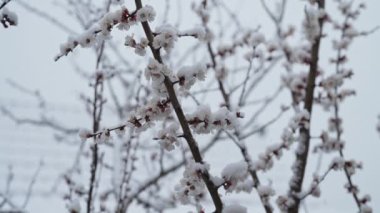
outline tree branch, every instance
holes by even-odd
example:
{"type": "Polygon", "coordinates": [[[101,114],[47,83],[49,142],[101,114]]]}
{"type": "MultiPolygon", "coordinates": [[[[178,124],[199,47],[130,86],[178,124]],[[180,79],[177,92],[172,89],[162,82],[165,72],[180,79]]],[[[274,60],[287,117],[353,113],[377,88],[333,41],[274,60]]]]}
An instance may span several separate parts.
{"type": "MultiPolygon", "coordinates": [[[[296,155],[296,159],[294,165],[294,174],[291,181],[290,185],[289,196],[293,199],[294,203],[289,209],[289,212],[294,213],[299,213],[300,198],[296,195],[301,192],[307,163],[308,161],[308,157],[310,141],[310,127],[301,127],[300,132],[300,141],[297,150],[296,155]]],[[[323,29],[323,24],[324,20],[320,17],[319,22],[320,31],[319,34],[315,39],[311,51],[311,60],[309,68],[309,72],[307,81],[306,92],[304,103],[304,109],[308,111],[310,115],[309,123],[311,123],[311,118],[314,96],[315,82],[318,71],[319,52],[323,29]]],[[[325,8],[325,0],[318,0],[318,6],[321,10],[325,8]]]]}
{"type": "MultiPolygon", "coordinates": [[[[163,76],[165,77],[164,82],[166,88],[171,102],[180,124],[185,138],[187,142],[195,162],[203,164],[204,163],[198,146],[193,136],[187,121],[177,97],[171,81],[168,76],[163,76]]],[[[205,183],[211,197],[213,201],[215,208],[215,212],[220,213],[223,208],[223,204],[217,190],[217,188],[211,180],[208,171],[202,171],[202,178],[205,183]]],[[[154,57],[159,63],[164,64],[159,51],[152,46],[153,40],[153,34],[148,23],[149,22],[142,22],[143,29],[149,41],[149,45],[154,57]]],[[[142,4],[141,0],[135,0],[137,10],[142,8],[142,4]]]]}

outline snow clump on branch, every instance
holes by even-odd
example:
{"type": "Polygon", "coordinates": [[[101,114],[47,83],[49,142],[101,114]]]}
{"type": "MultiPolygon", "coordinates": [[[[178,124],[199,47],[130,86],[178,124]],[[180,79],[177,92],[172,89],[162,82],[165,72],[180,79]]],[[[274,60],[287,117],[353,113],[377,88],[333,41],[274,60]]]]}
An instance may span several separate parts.
{"type": "Polygon", "coordinates": [[[202,179],[202,173],[209,170],[209,166],[210,165],[206,164],[197,163],[193,161],[191,161],[186,165],[185,170],[183,173],[183,176],[181,180],[180,179],[180,184],[175,187],[176,193],[176,198],[183,204],[187,204],[191,202],[191,198],[198,198],[203,197],[203,196],[205,189],[205,184],[203,180],[202,179]]]}
{"type": "MultiPolygon", "coordinates": [[[[136,25],[138,22],[153,21],[155,17],[156,13],[152,6],[147,5],[137,11],[131,13],[127,8],[123,7],[115,11],[107,13],[100,19],[98,23],[93,26],[88,30],[80,35],[76,37],[69,37],[68,41],[60,46],[60,52],[55,58],[56,61],[63,56],[64,56],[71,52],[79,45],[83,47],[90,47],[111,38],[110,34],[112,30],[115,26],[121,30],[129,30],[131,26],[136,25]]],[[[141,48],[137,50],[137,53],[141,55],[145,53],[141,48]]]]}
{"type": "Polygon", "coordinates": [[[212,113],[209,106],[202,105],[197,108],[195,112],[186,116],[189,124],[192,129],[198,134],[207,134],[217,129],[236,129],[238,126],[238,118],[243,118],[243,114],[240,112],[236,112],[234,113],[230,111],[225,107],[220,108],[217,112],[212,113]]]}
{"type": "Polygon", "coordinates": [[[176,28],[170,25],[163,25],[163,26],[156,28],[155,34],[156,34],[153,41],[153,47],[157,49],[161,48],[161,47],[165,49],[165,51],[169,53],[174,46],[174,43],[177,41],[178,37],[178,33],[176,28]]]}

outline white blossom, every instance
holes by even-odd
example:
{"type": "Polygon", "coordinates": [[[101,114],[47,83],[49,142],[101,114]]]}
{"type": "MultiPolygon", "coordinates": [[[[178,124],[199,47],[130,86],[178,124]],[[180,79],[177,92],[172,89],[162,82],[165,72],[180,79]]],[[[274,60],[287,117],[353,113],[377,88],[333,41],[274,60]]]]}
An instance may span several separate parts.
{"type": "Polygon", "coordinates": [[[157,49],[161,48],[161,47],[165,49],[165,51],[170,52],[178,38],[178,34],[177,29],[170,25],[164,25],[162,26],[157,28],[155,32],[157,34],[154,38],[153,43],[153,47],[157,49]]]}
{"type": "Polygon", "coordinates": [[[251,193],[253,188],[254,188],[254,183],[252,179],[248,179],[248,178],[243,181],[238,182],[235,188],[235,190],[237,193],[242,192],[251,193]]]}
{"type": "Polygon", "coordinates": [[[118,128],[115,130],[116,134],[120,137],[125,135],[126,129],[126,127],[121,125],[119,125],[123,127],[118,128]]]}
{"type": "Polygon", "coordinates": [[[286,213],[288,212],[288,208],[292,206],[293,204],[294,206],[294,200],[292,198],[285,196],[279,196],[276,201],[276,203],[282,213],[286,213]]]}
{"type": "Polygon", "coordinates": [[[196,81],[197,80],[204,81],[206,76],[206,71],[207,69],[205,65],[196,65],[194,66],[189,66],[183,67],[177,72],[177,76],[179,83],[180,87],[184,89],[190,89],[192,85],[193,86],[196,81]]]}
{"type": "Polygon", "coordinates": [[[66,207],[70,213],[79,213],[81,212],[81,208],[79,200],[76,199],[71,201],[66,205],[66,207]]]}
{"type": "Polygon", "coordinates": [[[288,125],[293,131],[294,132],[300,127],[302,127],[308,129],[309,129],[309,125],[310,115],[308,111],[306,110],[301,110],[301,111],[294,115],[294,116],[290,121],[288,125]]]}
{"type": "Polygon", "coordinates": [[[263,197],[267,197],[274,196],[275,194],[275,192],[273,188],[269,186],[260,185],[257,189],[260,196],[263,197]]]}
{"type": "Polygon", "coordinates": [[[226,107],[219,108],[216,112],[212,113],[210,107],[205,105],[200,105],[196,110],[196,111],[191,114],[186,115],[189,124],[192,129],[198,134],[207,134],[211,132],[216,129],[234,129],[238,127],[238,123],[237,119],[242,117],[239,112],[233,112],[229,111],[226,107]]]}
{"type": "Polygon", "coordinates": [[[152,80],[152,84],[154,85],[161,84],[164,80],[165,76],[163,75],[164,65],[163,65],[156,60],[155,59],[151,59],[150,58],[149,63],[145,70],[145,76],[147,80],[152,80]]]}
{"type": "Polygon", "coordinates": [[[156,14],[156,13],[153,7],[149,5],[146,5],[137,11],[136,16],[136,20],[139,22],[144,22],[148,21],[150,22],[154,21],[156,14]]]}
{"type": "Polygon", "coordinates": [[[183,173],[183,176],[181,180],[179,185],[176,185],[175,189],[176,193],[175,195],[178,200],[183,204],[188,204],[191,200],[193,198],[197,198],[202,196],[204,192],[205,188],[205,185],[201,177],[200,173],[202,173],[208,170],[209,170],[209,166],[206,164],[195,163],[193,160],[186,165],[185,170],[183,173]]]}
{"type": "Polygon", "coordinates": [[[86,129],[82,129],[80,130],[79,130],[78,134],[82,142],[84,142],[88,139],[86,138],[89,138],[92,133],[92,132],[86,129]]]}
{"type": "Polygon", "coordinates": [[[112,142],[111,141],[112,139],[109,129],[103,129],[103,130],[98,138],[97,142],[104,143],[112,142]]]}
{"type": "Polygon", "coordinates": [[[337,157],[333,159],[330,165],[331,168],[335,170],[341,170],[343,169],[345,165],[345,161],[344,158],[340,157],[337,157]]]}
{"type": "Polygon", "coordinates": [[[204,28],[202,27],[195,27],[195,28],[187,30],[182,32],[182,34],[187,35],[189,35],[193,36],[201,41],[204,41],[206,38],[206,32],[204,28]]]}
{"type": "Polygon", "coordinates": [[[135,47],[136,43],[137,43],[133,37],[134,36],[127,35],[125,38],[125,44],[126,46],[135,47]]]}
{"type": "Polygon", "coordinates": [[[221,173],[222,178],[224,179],[226,183],[225,186],[226,190],[230,192],[235,189],[238,183],[244,181],[246,178],[248,174],[248,165],[246,162],[242,161],[241,162],[233,163],[229,164],[225,166],[221,173]]]}
{"type": "Polygon", "coordinates": [[[321,137],[322,143],[316,146],[315,145],[314,152],[315,152],[320,150],[324,152],[329,153],[333,151],[339,151],[343,149],[345,144],[344,141],[338,140],[335,138],[330,138],[327,132],[322,132],[321,137]]]}
{"type": "Polygon", "coordinates": [[[314,41],[320,34],[320,30],[319,19],[320,19],[322,14],[324,14],[317,8],[312,6],[305,8],[305,18],[303,22],[303,31],[305,35],[307,40],[308,40],[312,43],[314,43],[314,41]]]}
{"type": "Polygon", "coordinates": [[[282,81],[283,85],[289,89],[292,93],[294,97],[294,101],[297,103],[303,101],[306,93],[306,89],[308,73],[306,72],[302,72],[297,74],[295,73],[291,73],[285,76],[282,76],[282,81]]]}
{"type": "Polygon", "coordinates": [[[371,207],[366,204],[362,204],[360,207],[360,213],[372,213],[373,211],[371,207]]]}
{"type": "Polygon", "coordinates": [[[62,56],[66,55],[74,49],[78,45],[85,47],[91,47],[96,44],[105,40],[111,38],[110,34],[113,28],[116,26],[121,30],[125,30],[129,29],[133,25],[137,23],[132,16],[131,16],[126,8],[122,7],[121,9],[114,11],[106,13],[102,18],[87,31],[74,38],[70,37],[67,42],[60,47],[60,53],[56,56],[55,60],[57,60],[62,56]]]}
{"type": "Polygon", "coordinates": [[[91,29],[79,36],[76,40],[79,44],[82,47],[87,48],[85,47],[89,47],[93,46],[97,41],[96,38],[95,30],[96,32],[98,30],[95,28],[93,28],[91,29]]]}
{"type": "Polygon", "coordinates": [[[147,105],[142,106],[135,111],[130,113],[127,121],[125,124],[126,127],[134,128],[132,129],[137,132],[141,132],[146,130],[150,127],[153,126],[155,121],[162,120],[162,119],[167,117],[171,113],[172,109],[170,102],[168,99],[162,99],[158,97],[155,97],[148,101],[147,105]]]}
{"type": "Polygon", "coordinates": [[[157,139],[158,139],[161,146],[163,148],[168,151],[170,151],[174,150],[176,144],[178,147],[179,143],[178,137],[179,133],[178,134],[179,125],[176,123],[172,123],[171,125],[166,128],[159,131],[158,134],[157,139]]]}

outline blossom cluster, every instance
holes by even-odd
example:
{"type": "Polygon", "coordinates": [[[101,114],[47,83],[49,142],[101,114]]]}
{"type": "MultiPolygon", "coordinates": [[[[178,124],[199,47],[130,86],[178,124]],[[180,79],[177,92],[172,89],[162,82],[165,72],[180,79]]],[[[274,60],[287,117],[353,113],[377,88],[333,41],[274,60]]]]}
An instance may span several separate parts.
{"type": "Polygon", "coordinates": [[[275,190],[269,185],[262,185],[262,184],[257,187],[257,190],[261,199],[263,199],[263,203],[264,201],[267,205],[269,202],[269,198],[275,195],[275,190]]]}
{"type": "Polygon", "coordinates": [[[314,152],[321,151],[328,153],[330,153],[334,151],[339,151],[343,149],[345,144],[344,141],[339,140],[335,138],[331,138],[328,134],[328,133],[324,131],[321,135],[320,137],[322,141],[322,143],[315,146],[314,148],[314,152]]]}
{"type": "Polygon", "coordinates": [[[339,1],[338,4],[338,8],[341,13],[346,17],[346,21],[344,23],[340,23],[336,21],[333,20],[333,24],[334,28],[338,29],[344,32],[341,37],[340,40],[335,40],[335,38],[332,42],[333,46],[333,48],[338,51],[344,50],[347,50],[354,38],[362,35],[363,34],[356,29],[355,29],[353,25],[349,22],[350,19],[354,19],[353,20],[357,19],[360,14],[361,10],[365,8],[366,7],[364,3],[361,3],[356,7],[355,8],[353,2],[349,1],[339,1]]]}
{"type": "Polygon", "coordinates": [[[311,43],[314,43],[315,39],[319,36],[320,36],[320,31],[321,31],[319,22],[321,18],[322,18],[326,15],[324,11],[325,10],[319,9],[317,8],[311,5],[305,9],[305,18],[303,22],[303,31],[307,40],[311,43]]]}
{"type": "Polygon", "coordinates": [[[319,86],[326,90],[326,91],[330,91],[334,89],[336,87],[340,87],[343,83],[345,79],[350,78],[351,78],[353,74],[352,70],[342,70],[344,71],[334,74],[333,74],[325,78],[320,81],[319,86]]]}
{"type": "Polygon", "coordinates": [[[156,13],[153,7],[149,5],[146,5],[146,6],[138,10],[136,14],[136,21],[141,22],[148,22],[146,21],[152,22],[154,21],[156,14],[156,13]]]}
{"type": "Polygon", "coordinates": [[[131,13],[127,8],[123,7],[117,10],[106,14],[101,18],[97,24],[92,27],[82,34],[76,37],[70,37],[67,42],[61,45],[60,49],[60,53],[56,56],[55,60],[57,60],[61,57],[73,51],[73,49],[79,45],[82,47],[90,47],[105,40],[111,38],[110,34],[112,30],[115,26],[121,30],[128,30],[132,26],[140,22],[149,21],[153,21],[155,17],[155,12],[151,6],[147,5],[139,10],[131,13]]]}
{"type": "Polygon", "coordinates": [[[353,90],[349,89],[341,89],[336,91],[335,88],[340,88],[343,84],[345,79],[347,79],[351,78],[353,74],[352,70],[342,70],[339,72],[331,75],[325,78],[322,78],[318,86],[323,90],[319,92],[319,93],[316,98],[316,102],[323,106],[323,108],[327,110],[339,101],[342,102],[346,97],[351,96],[356,94],[357,93],[353,90]]]}
{"type": "Polygon", "coordinates": [[[233,42],[232,44],[228,45],[220,45],[217,50],[217,55],[221,57],[222,58],[233,55],[236,51],[236,48],[246,46],[250,49],[254,48],[252,49],[256,50],[254,52],[250,51],[249,52],[245,54],[245,59],[249,60],[253,58],[259,58],[263,59],[264,55],[262,51],[256,48],[261,44],[265,44],[266,38],[265,40],[265,36],[262,33],[254,31],[249,31],[243,33],[242,37],[233,42]]]}
{"type": "Polygon", "coordinates": [[[282,141],[281,143],[272,145],[268,147],[264,153],[259,154],[259,159],[253,162],[252,166],[255,171],[267,171],[272,168],[274,163],[273,158],[274,156],[278,159],[282,158],[283,149],[289,149],[290,146],[296,139],[294,135],[297,129],[302,128],[308,128],[309,126],[310,114],[305,110],[298,113],[291,118],[287,127],[284,129],[281,137],[282,141]]]}
{"type": "Polygon", "coordinates": [[[176,123],[174,123],[159,131],[157,136],[155,139],[159,140],[161,147],[168,151],[170,151],[174,150],[176,144],[178,147],[179,143],[179,138],[178,140],[179,135],[178,131],[179,129],[179,125],[176,123]]]}
{"type": "Polygon", "coordinates": [[[197,80],[204,81],[206,77],[206,75],[207,67],[204,65],[196,65],[194,66],[187,66],[183,67],[178,70],[177,75],[178,81],[181,88],[187,90],[191,88],[197,80]]]}
{"type": "MultiPolygon", "coordinates": [[[[357,162],[353,160],[348,161],[346,160],[342,157],[337,157],[332,160],[332,161],[327,171],[321,176],[314,174],[313,179],[313,180],[310,186],[307,190],[297,194],[298,198],[302,200],[306,198],[309,194],[315,197],[320,197],[321,192],[320,187],[319,187],[321,183],[332,170],[337,171],[345,169],[346,170],[348,175],[350,176],[354,174],[356,170],[356,169],[360,169],[362,168],[362,164],[357,162]]],[[[358,193],[358,189],[354,185],[348,184],[346,184],[346,188],[352,193],[358,193]],[[350,191],[350,190],[354,190],[355,192],[350,191]]],[[[370,201],[370,197],[365,196],[363,199],[365,202],[370,201]]]]}
{"type": "MultiPolygon", "coordinates": [[[[346,160],[342,157],[338,157],[334,158],[330,165],[330,168],[336,171],[344,170],[349,177],[350,177],[348,181],[344,186],[347,190],[350,194],[351,193],[357,197],[358,197],[359,190],[358,186],[352,183],[351,176],[355,174],[357,169],[362,169],[362,164],[361,162],[357,162],[354,160],[346,160]]],[[[371,200],[369,195],[364,195],[363,198],[359,199],[359,203],[358,204],[360,209],[360,213],[372,213],[372,209],[368,204],[370,200],[371,200]]]]}
{"type": "Polygon", "coordinates": [[[280,196],[276,199],[276,203],[279,209],[282,213],[287,213],[290,207],[294,205],[295,201],[291,198],[287,196],[280,196]]]}
{"type": "Polygon", "coordinates": [[[88,130],[83,129],[79,131],[79,136],[83,142],[90,137],[94,137],[96,142],[103,143],[111,141],[111,131],[116,131],[116,133],[120,135],[124,134],[127,127],[132,128],[136,132],[141,132],[146,130],[150,127],[154,125],[154,121],[163,120],[161,119],[165,118],[170,115],[172,111],[172,107],[170,103],[169,99],[153,98],[145,105],[130,114],[128,119],[126,123],[113,128],[106,128],[99,132],[94,133],[88,130]]]}
{"type": "Polygon", "coordinates": [[[145,70],[145,76],[148,81],[151,80],[152,87],[157,95],[166,95],[166,89],[164,84],[163,83],[165,78],[167,77],[172,78],[173,76],[171,69],[167,66],[158,62],[158,61],[154,59],[150,59],[148,64],[145,70]]]}
{"type": "Polygon", "coordinates": [[[66,207],[68,211],[68,212],[73,213],[79,213],[81,212],[81,208],[79,200],[76,199],[71,201],[66,205],[66,207]]]}
{"type": "Polygon", "coordinates": [[[356,170],[357,169],[361,169],[362,167],[362,163],[354,161],[355,160],[345,160],[344,158],[340,157],[335,157],[330,165],[330,167],[334,170],[341,170],[346,169],[349,175],[351,175],[355,174],[356,170]]]}
{"type": "Polygon", "coordinates": [[[133,127],[135,131],[139,131],[138,132],[146,130],[149,127],[153,125],[153,121],[161,120],[166,117],[170,115],[172,111],[172,107],[168,98],[161,99],[159,98],[153,98],[153,99],[149,101],[146,105],[140,108],[131,114],[129,116],[128,123],[127,121],[127,126],[133,127]]]}
{"type": "Polygon", "coordinates": [[[284,54],[286,58],[286,62],[284,62],[284,66],[286,70],[291,71],[294,64],[309,64],[311,60],[310,49],[311,51],[311,46],[307,44],[302,43],[299,45],[293,46],[288,43],[289,42],[283,41],[279,44],[279,45],[284,54]]]}
{"type": "Polygon", "coordinates": [[[178,38],[178,32],[176,28],[170,25],[164,25],[157,28],[156,27],[155,34],[153,42],[153,47],[157,49],[164,48],[166,52],[170,52],[178,38]]]}
{"type": "Polygon", "coordinates": [[[246,162],[242,161],[240,162],[232,163],[225,166],[221,173],[222,178],[224,179],[224,183],[223,185],[226,190],[226,191],[231,192],[235,189],[239,182],[244,182],[248,175],[248,165],[246,162]]]}
{"type": "Polygon", "coordinates": [[[320,186],[319,186],[322,181],[322,178],[316,175],[314,175],[313,178],[313,180],[311,184],[307,190],[301,193],[300,192],[298,196],[300,199],[304,198],[310,194],[312,196],[317,198],[321,196],[321,191],[320,186]]]}
{"type": "Polygon", "coordinates": [[[126,36],[125,41],[125,45],[131,47],[135,49],[135,53],[138,55],[143,56],[145,56],[146,52],[146,49],[144,48],[148,47],[149,43],[148,39],[142,37],[139,43],[131,36],[126,36]]]}
{"type": "Polygon", "coordinates": [[[203,197],[204,192],[205,188],[205,184],[202,179],[202,173],[209,170],[209,166],[210,165],[197,163],[193,161],[191,161],[186,165],[185,170],[179,184],[175,186],[176,194],[176,198],[183,204],[187,204],[191,202],[192,198],[199,198],[203,197]]]}
{"type": "Polygon", "coordinates": [[[234,113],[230,111],[225,107],[219,108],[218,111],[212,113],[210,107],[205,105],[200,105],[196,111],[192,113],[187,115],[187,120],[190,126],[194,131],[195,133],[200,134],[207,134],[217,129],[234,129],[238,127],[237,118],[243,118],[243,114],[240,112],[236,112],[234,113]]]}
{"type": "Polygon", "coordinates": [[[194,27],[196,28],[185,30],[186,31],[181,31],[181,33],[179,33],[179,36],[192,36],[196,38],[200,41],[203,41],[207,39],[207,35],[205,29],[201,27],[194,27]]]}
{"type": "Polygon", "coordinates": [[[299,103],[304,100],[306,92],[306,89],[308,74],[307,72],[302,72],[300,73],[290,73],[284,76],[282,76],[282,82],[284,86],[288,88],[291,92],[295,103],[299,103]]]}

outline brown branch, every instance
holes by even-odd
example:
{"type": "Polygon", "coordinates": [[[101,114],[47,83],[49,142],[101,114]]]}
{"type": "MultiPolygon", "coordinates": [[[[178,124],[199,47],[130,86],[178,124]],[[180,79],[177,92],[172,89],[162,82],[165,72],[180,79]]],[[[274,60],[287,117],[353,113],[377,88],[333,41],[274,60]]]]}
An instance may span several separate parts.
{"type": "Polygon", "coordinates": [[[11,0],[7,0],[3,1],[3,2],[0,6],[0,10],[8,4],[11,0]]]}
{"type": "MultiPolygon", "coordinates": [[[[103,108],[103,103],[102,97],[104,86],[104,77],[102,73],[96,73],[96,78],[94,88],[94,95],[92,119],[93,119],[93,132],[97,132],[99,130],[101,117],[103,108]],[[98,106],[98,102],[100,103],[98,106]]],[[[98,151],[98,145],[96,137],[94,137],[94,142],[91,147],[92,153],[92,159],[90,171],[90,179],[88,195],[87,204],[87,213],[91,213],[92,208],[93,196],[94,187],[96,176],[99,158],[98,151]]],[[[96,70],[99,68],[102,56],[104,52],[104,41],[103,41],[100,48],[97,56],[96,65],[96,70]]]]}
{"type": "MultiPolygon", "coordinates": [[[[98,147],[97,140],[98,139],[94,138],[94,142],[91,147],[92,155],[92,160],[90,170],[90,174],[91,174],[90,178],[88,195],[87,202],[87,213],[91,213],[92,208],[93,196],[94,185],[96,176],[96,172],[98,164],[98,147]]],[[[97,132],[99,128],[99,122],[97,114],[98,114],[98,108],[97,104],[98,100],[98,94],[99,78],[97,78],[94,87],[94,91],[93,112],[93,132],[97,132]]]]}
{"type": "MultiPolygon", "coordinates": [[[[301,127],[300,132],[300,141],[298,146],[299,150],[304,150],[296,153],[296,158],[294,166],[294,173],[292,178],[292,182],[290,185],[289,196],[294,200],[294,204],[290,207],[288,212],[295,213],[299,212],[300,199],[297,195],[302,191],[302,186],[305,174],[306,166],[308,161],[308,157],[310,141],[310,127],[301,127]]],[[[304,103],[304,109],[308,111],[310,115],[309,123],[311,123],[311,118],[314,96],[315,81],[318,72],[318,68],[319,52],[323,29],[323,18],[320,18],[319,21],[320,30],[319,35],[314,41],[311,51],[311,60],[309,68],[309,72],[307,81],[306,92],[304,103]]],[[[321,9],[325,8],[325,0],[318,0],[318,7],[321,9]]]]}
{"type": "MultiPolygon", "coordinates": [[[[171,102],[180,124],[185,138],[187,142],[195,162],[203,164],[204,163],[198,146],[193,136],[185,116],[177,97],[171,81],[168,76],[165,76],[164,83],[167,91],[171,102]]],[[[218,193],[217,188],[211,180],[208,171],[203,171],[201,174],[203,181],[204,181],[215,206],[215,212],[220,213],[223,208],[223,204],[221,199],[218,193]]],[[[163,63],[159,50],[155,49],[152,45],[153,41],[153,34],[149,25],[148,22],[142,22],[143,28],[148,40],[150,41],[149,45],[154,57],[159,63],[163,63]]],[[[141,0],[135,0],[136,5],[137,9],[142,9],[142,4],[141,0]]]]}

